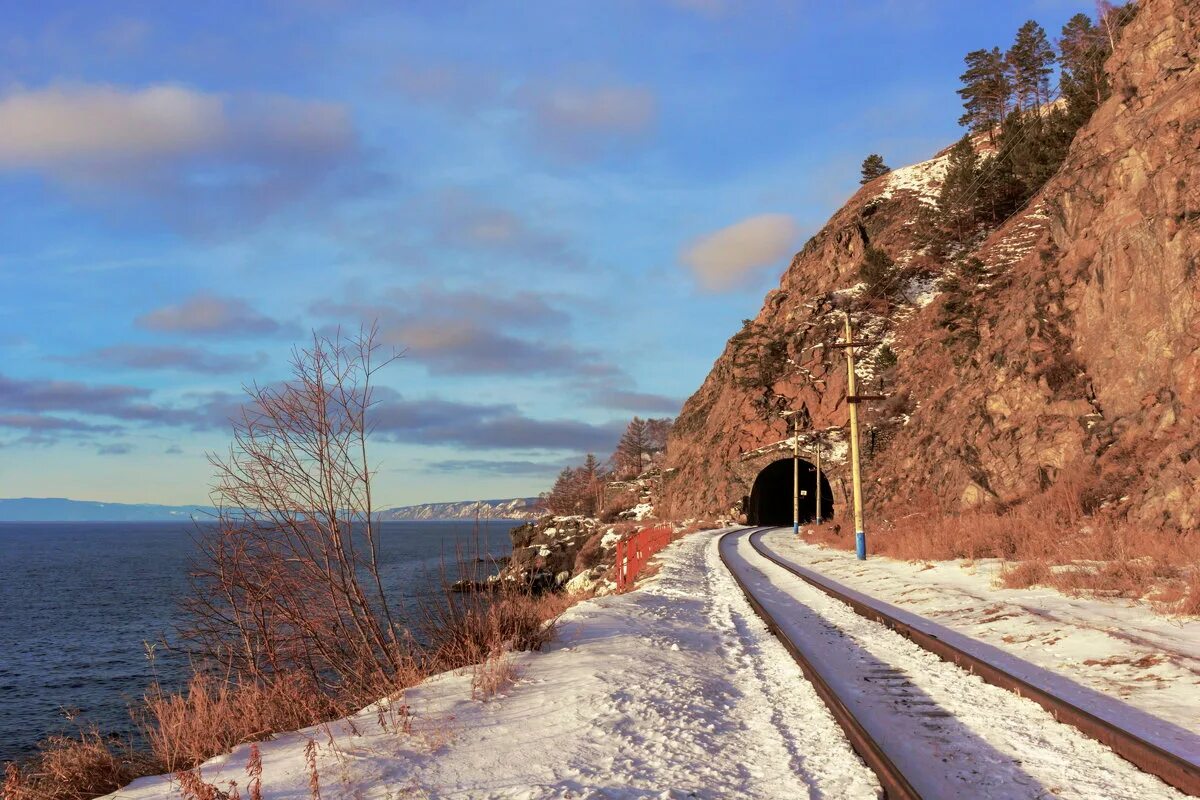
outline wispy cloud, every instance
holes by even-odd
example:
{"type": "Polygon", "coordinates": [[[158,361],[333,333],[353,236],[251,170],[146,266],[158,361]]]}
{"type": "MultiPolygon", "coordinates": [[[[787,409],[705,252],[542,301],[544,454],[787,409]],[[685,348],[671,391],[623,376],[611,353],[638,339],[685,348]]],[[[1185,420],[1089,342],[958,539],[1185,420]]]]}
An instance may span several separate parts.
{"type": "Polygon", "coordinates": [[[567,463],[563,461],[497,460],[475,459],[452,459],[448,460],[425,462],[423,468],[431,471],[443,473],[470,473],[509,477],[550,477],[562,470],[567,463]]]}
{"type": "Polygon", "coordinates": [[[186,334],[216,337],[261,336],[292,332],[281,323],[257,311],[244,300],[200,292],[180,303],[164,306],[140,316],[135,320],[138,326],[151,331],[176,334],[186,334]]]}
{"type": "Polygon", "coordinates": [[[648,87],[612,84],[591,86],[548,85],[527,87],[517,94],[517,105],[526,111],[535,137],[554,152],[572,157],[590,157],[604,154],[616,146],[627,145],[645,138],[655,129],[658,116],[658,102],[656,96],[648,87]]]}
{"type": "Polygon", "coordinates": [[[267,94],[214,94],[170,83],[134,88],[98,84],[65,84],[36,89],[16,89],[0,97],[0,170],[40,173],[84,202],[116,210],[132,203],[142,212],[165,216],[180,224],[203,228],[261,218],[312,193],[331,173],[359,155],[357,135],[346,110],[338,104],[267,94]]]}
{"type": "Polygon", "coordinates": [[[594,424],[574,419],[545,420],[528,417],[512,404],[477,404],[452,401],[439,398],[409,399],[390,392],[382,392],[372,415],[374,432],[386,439],[428,445],[456,445],[482,449],[521,449],[610,452],[626,425],[622,422],[594,424]]]}
{"type": "Polygon", "coordinates": [[[567,341],[568,314],[542,295],[527,290],[510,294],[448,289],[429,285],[410,290],[393,289],[384,294],[385,302],[365,303],[354,301],[319,303],[312,308],[315,314],[341,321],[379,323],[381,342],[400,349],[435,374],[480,375],[555,376],[597,378],[623,376],[623,372],[598,350],[579,347],[567,341]]]}
{"type": "Polygon", "coordinates": [[[674,415],[678,413],[682,406],[682,401],[678,398],[657,394],[611,388],[602,388],[591,393],[587,399],[593,405],[604,408],[644,413],[660,413],[674,415]]]}
{"type": "Polygon", "coordinates": [[[681,254],[681,259],[691,270],[703,289],[713,292],[725,291],[743,284],[765,268],[782,266],[780,262],[794,252],[799,229],[793,218],[785,214],[763,214],[742,220],[734,224],[702,236],[687,245],[681,254]]]}
{"type": "Polygon", "coordinates": [[[175,370],[206,374],[223,374],[244,372],[262,367],[266,362],[266,355],[260,352],[253,354],[221,354],[195,347],[175,346],[116,345],[89,351],[78,356],[62,357],[58,359],[69,363],[90,364],[140,370],[175,370]]]}

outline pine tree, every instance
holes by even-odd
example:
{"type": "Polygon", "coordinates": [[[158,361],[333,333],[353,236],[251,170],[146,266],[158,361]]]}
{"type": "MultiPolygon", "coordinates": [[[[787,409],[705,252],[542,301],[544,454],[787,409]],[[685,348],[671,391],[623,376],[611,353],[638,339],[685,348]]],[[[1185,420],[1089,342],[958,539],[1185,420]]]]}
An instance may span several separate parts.
{"type": "Polygon", "coordinates": [[[1038,108],[1049,99],[1049,78],[1053,71],[1055,55],[1044,30],[1035,20],[1029,20],[1019,29],[1012,47],[1007,52],[1005,57],[1018,107],[1025,109],[1038,108]]]}
{"type": "Polygon", "coordinates": [[[964,86],[956,92],[962,97],[965,111],[959,120],[959,124],[969,128],[972,132],[993,134],[1004,118],[1011,100],[1012,86],[1007,76],[1005,60],[998,47],[991,50],[978,50],[968,53],[964,59],[967,69],[960,77],[964,86]]]}
{"type": "Polygon", "coordinates": [[[604,474],[599,462],[593,453],[588,453],[583,466],[578,470],[579,492],[578,513],[591,517],[596,517],[601,509],[604,478],[604,474]]]}
{"type": "Polygon", "coordinates": [[[888,296],[893,288],[895,280],[894,261],[882,250],[869,245],[865,250],[863,261],[859,264],[859,278],[866,283],[868,296],[879,298],[888,296]]]}
{"type": "Polygon", "coordinates": [[[1094,25],[1088,15],[1080,13],[1071,18],[1064,26],[1059,44],[1059,61],[1061,68],[1060,84],[1068,105],[1069,122],[1077,128],[1082,126],[1096,109],[1109,95],[1111,90],[1104,64],[1111,52],[1108,38],[1100,27],[1094,25]]]}
{"type": "Polygon", "coordinates": [[[978,158],[969,134],[965,134],[952,148],[948,156],[947,169],[940,192],[938,204],[939,225],[952,241],[965,242],[973,232],[977,219],[979,180],[980,175],[978,158]]]}
{"type": "Polygon", "coordinates": [[[891,168],[886,165],[881,155],[872,153],[863,162],[861,168],[861,177],[860,184],[866,184],[879,177],[890,172],[891,168]]]}
{"type": "Polygon", "coordinates": [[[614,464],[620,476],[624,478],[637,477],[643,471],[645,458],[650,452],[648,421],[635,416],[631,421],[620,439],[613,458],[614,464]]]}

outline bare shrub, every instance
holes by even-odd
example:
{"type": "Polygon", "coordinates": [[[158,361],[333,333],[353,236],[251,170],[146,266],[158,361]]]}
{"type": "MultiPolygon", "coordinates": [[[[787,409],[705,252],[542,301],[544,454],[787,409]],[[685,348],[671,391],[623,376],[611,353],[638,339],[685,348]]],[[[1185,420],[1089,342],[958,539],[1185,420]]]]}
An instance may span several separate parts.
{"type": "Polygon", "coordinates": [[[212,499],[219,510],[217,529],[199,534],[200,556],[191,573],[192,592],[185,605],[191,621],[182,636],[201,655],[236,680],[253,682],[273,674],[307,673],[310,683],[330,693],[369,696],[392,684],[410,659],[393,618],[379,572],[379,526],[374,514],[371,486],[373,470],[367,451],[373,376],[389,359],[377,364],[374,328],[349,340],[315,337],[309,347],[292,353],[292,378],[281,385],[248,387],[249,403],[234,425],[233,442],[226,457],[209,456],[218,476],[212,499]]]}

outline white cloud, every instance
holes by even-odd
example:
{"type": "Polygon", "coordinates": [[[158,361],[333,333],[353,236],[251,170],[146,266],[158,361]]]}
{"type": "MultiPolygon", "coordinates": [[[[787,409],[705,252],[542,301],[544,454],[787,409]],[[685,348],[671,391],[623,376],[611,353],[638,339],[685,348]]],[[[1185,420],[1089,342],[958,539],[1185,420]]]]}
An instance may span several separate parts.
{"type": "Polygon", "coordinates": [[[346,167],[356,167],[361,153],[349,115],[342,105],[269,94],[212,94],[166,83],[137,89],[92,84],[15,90],[0,96],[0,171],[31,171],[44,176],[77,200],[141,219],[161,217],[188,229],[205,230],[250,224],[329,187],[346,167]]]}
{"type": "Polygon", "coordinates": [[[168,305],[147,313],[137,318],[136,325],[148,330],[177,334],[189,334],[234,337],[277,334],[285,329],[279,322],[258,312],[243,300],[237,298],[221,297],[205,293],[198,293],[176,305],[168,305]]]}
{"type": "Polygon", "coordinates": [[[228,135],[222,100],[216,96],[197,93],[179,86],[162,85],[131,92],[105,86],[90,86],[13,92],[0,100],[0,165],[47,167],[73,162],[115,158],[152,158],[175,155],[213,147],[228,135]]]}
{"type": "Polygon", "coordinates": [[[794,220],[787,214],[762,214],[741,221],[696,239],[685,248],[681,255],[682,261],[690,267],[702,287],[708,291],[724,291],[744,283],[760,270],[775,264],[793,253],[799,230],[794,220]]]}

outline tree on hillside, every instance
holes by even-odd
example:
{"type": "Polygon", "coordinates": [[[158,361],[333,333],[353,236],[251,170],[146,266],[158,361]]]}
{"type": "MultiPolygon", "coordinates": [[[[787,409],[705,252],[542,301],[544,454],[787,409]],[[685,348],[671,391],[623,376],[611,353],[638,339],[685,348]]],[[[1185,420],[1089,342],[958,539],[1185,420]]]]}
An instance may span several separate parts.
{"type": "Polygon", "coordinates": [[[877,178],[890,172],[891,168],[885,164],[883,157],[881,155],[872,153],[863,162],[861,168],[861,177],[860,184],[866,184],[877,178]]]}
{"type": "Polygon", "coordinates": [[[859,278],[866,283],[868,296],[882,298],[888,296],[894,287],[895,279],[894,261],[882,250],[872,246],[868,246],[859,267],[859,278]]]}
{"type": "Polygon", "coordinates": [[[987,133],[992,136],[1005,117],[1012,95],[1012,85],[1008,78],[1005,60],[999,49],[994,47],[990,50],[978,50],[968,53],[964,60],[968,69],[960,76],[964,86],[956,92],[962,97],[965,111],[958,123],[977,133],[987,133]]]}
{"type": "Polygon", "coordinates": [[[647,420],[647,436],[651,449],[652,454],[665,451],[667,444],[667,440],[674,423],[673,418],[652,418],[647,420]]]}
{"type": "Polygon", "coordinates": [[[671,418],[645,419],[635,416],[630,422],[620,440],[611,460],[618,479],[626,479],[635,478],[654,464],[666,447],[666,442],[672,423],[671,418]]]}
{"type": "Polygon", "coordinates": [[[622,435],[613,457],[613,462],[619,477],[624,478],[636,477],[644,470],[644,463],[650,452],[647,421],[635,415],[622,435]]]}
{"type": "Polygon", "coordinates": [[[1005,55],[1014,94],[1019,109],[1039,108],[1049,100],[1049,79],[1053,72],[1055,54],[1043,28],[1035,20],[1029,20],[1021,26],[1012,45],[1005,55]]]}
{"type": "Polygon", "coordinates": [[[1096,26],[1086,14],[1080,13],[1072,17],[1062,28],[1062,36],[1059,42],[1060,83],[1063,95],[1066,99],[1071,120],[1078,127],[1091,116],[1092,112],[1107,98],[1111,91],[1104,65],[1111,52],[1108,38],[1100,27],[1096,26]]]}
{"type": "Polygon", "coordinates": [[[953,147],[949,153],[947,171],[940,191],[938,203],[938,219],[940,226],[953,241],[960,242],[966,241],[974,229],[977,218],[979,179],[979,162],[969,134],[965,134],[953,147]]]}
{"type": "Polygon", "coordinates": [[[559,474],[551,490],[544,497],[547,508],[554,514],[563,515],[580,515],[594,517],[600,512],[603,488],[606,476],[599,462],[594,455],[589,453],[583,465],[573,468],[565,468],[559,474]]]}

